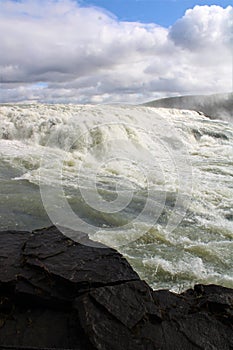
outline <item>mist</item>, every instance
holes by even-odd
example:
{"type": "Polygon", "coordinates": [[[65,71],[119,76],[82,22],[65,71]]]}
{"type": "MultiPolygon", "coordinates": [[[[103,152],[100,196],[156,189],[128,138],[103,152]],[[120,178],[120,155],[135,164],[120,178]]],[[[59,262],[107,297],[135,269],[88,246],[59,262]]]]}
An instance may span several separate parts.
{"type": "Polygon", "coordinates": [[[224,94],[200,95],[183,96],[166,98],[148,102],[149,103],[145,103],[146,106],[157,107],[182,109],[193,110],[201,112],[212,119],[220,119],[229,122],[233,123],[233,93],[226,93],[224,94]]]}

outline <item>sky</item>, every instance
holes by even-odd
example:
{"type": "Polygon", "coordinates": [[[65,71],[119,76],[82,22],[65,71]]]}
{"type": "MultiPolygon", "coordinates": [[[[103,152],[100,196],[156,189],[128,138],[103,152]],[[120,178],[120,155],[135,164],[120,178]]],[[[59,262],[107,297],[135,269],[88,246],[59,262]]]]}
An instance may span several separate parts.
{"type": "Polygon", "coordinates": [[[135,104],[169,96],[218,93],[232,91],[233,19],[233,8],[230,1],[156,0],[33,0],[0,0],[0,103],[13,102],[74,103],[124,103],[135,104]]]}
{"type": "Polygon", "coordinates": [[[196,5],[217,5],[225,7],[233,3],[231,1],[227,1],[217,0],[213,1],[203,0],[198,1],[192,0],[92,0],[84,0],[79,2],[84,6],[95,6],[103,8],[112,13],[121,21],[138,21],[144,23],[156,23],[162,26],[168,27],[173,24],[177,20],[183,16],[186,10],[192,8],[196,5]]]}

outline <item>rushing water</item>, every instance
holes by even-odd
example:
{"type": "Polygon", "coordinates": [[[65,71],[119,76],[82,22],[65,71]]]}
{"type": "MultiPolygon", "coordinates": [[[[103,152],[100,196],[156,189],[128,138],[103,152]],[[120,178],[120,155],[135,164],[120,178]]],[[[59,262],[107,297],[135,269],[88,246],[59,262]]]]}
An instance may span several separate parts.
{"type": "Polygon", "coordinates": [[[86,237],[74,232],[79,230],[89,235],[92,240],[116,247],[129,261],[139,274],[155,288],[184,289],[196,283],[216,283],[233,288],[232,250],[233,243],[233,126],[227,122],[209,119],[199,112],[145,107],[111,106],[46,105],[34,104],[32,105],[5,105],[0,107],[0,230],[11,229],[29,230],[53,224],[57,225],[65,234],[70,235],[78,241],[82,241],[86,237]]]}

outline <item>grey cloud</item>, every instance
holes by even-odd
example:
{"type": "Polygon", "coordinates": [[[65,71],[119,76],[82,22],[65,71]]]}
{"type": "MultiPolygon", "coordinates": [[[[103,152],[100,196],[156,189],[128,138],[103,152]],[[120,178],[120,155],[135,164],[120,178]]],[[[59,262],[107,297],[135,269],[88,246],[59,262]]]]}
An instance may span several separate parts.
{"type": "Polygon", "coordinates": [[[135,103],[168,94],[200,92],[204,90],[208,93],[231,89],[229,74],[231,67],[230,47],[232,18],[232,6],[225,9],[218,6],[198,6],[188,12],[169,29],[160,27],[155,24],[149,24],[121,22],[107,12],[97,8],[83,8],[74,1],[68,0],[53,1],[25,0],[18,2],[3,0],[0,3],[0,30],[2,37],[0,44],[0,102],[34,100],[45,102],[72,102],[76,103],[97,102],[129,102],[135,103]],[[218,52],[221,48],[221,55],[213,55],[213,50],[218,52]],[[48,83],[44,86],[36,85],[41,81],[48,83]]]}

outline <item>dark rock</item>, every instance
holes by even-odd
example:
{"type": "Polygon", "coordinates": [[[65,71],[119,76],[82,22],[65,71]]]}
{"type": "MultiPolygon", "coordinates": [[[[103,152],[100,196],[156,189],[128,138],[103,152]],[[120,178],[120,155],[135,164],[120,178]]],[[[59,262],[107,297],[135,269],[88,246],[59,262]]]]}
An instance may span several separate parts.
{"type": "Polygon", "coordinates": [[[178,295],[165,290],[154,291],[143,281],[138,276],[123,257],[113,249],[82,245],[62,235],[56,227],[30,232],[0,232],[0,348],[55,348],[89,350],[151,350],[155,349],[170,350],[214,349],[218,350],[233,349],[233,290],[215,285],[198,285],[178,295]]]}

